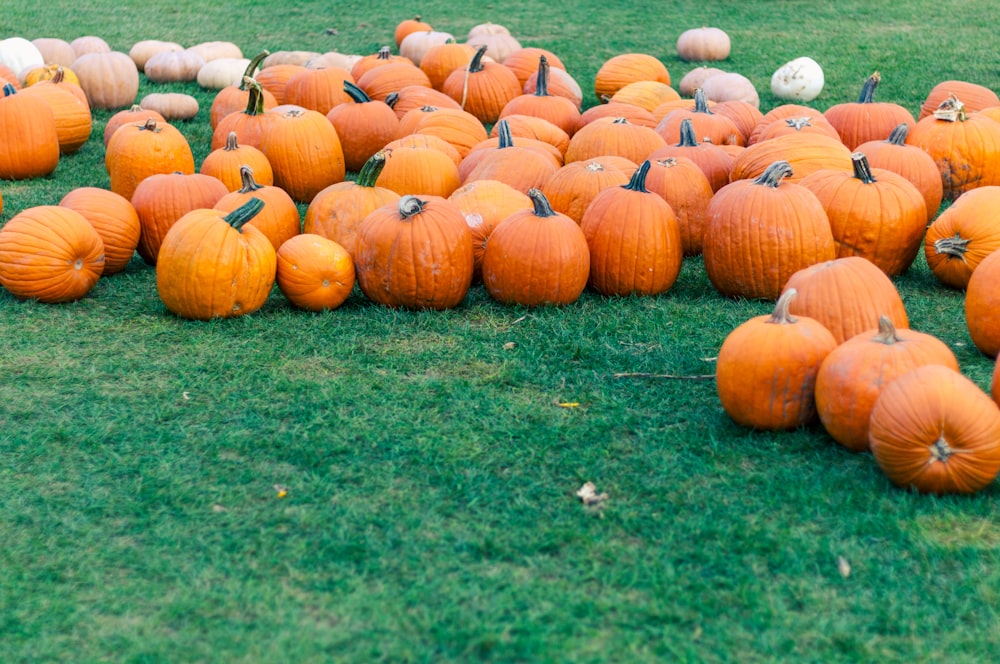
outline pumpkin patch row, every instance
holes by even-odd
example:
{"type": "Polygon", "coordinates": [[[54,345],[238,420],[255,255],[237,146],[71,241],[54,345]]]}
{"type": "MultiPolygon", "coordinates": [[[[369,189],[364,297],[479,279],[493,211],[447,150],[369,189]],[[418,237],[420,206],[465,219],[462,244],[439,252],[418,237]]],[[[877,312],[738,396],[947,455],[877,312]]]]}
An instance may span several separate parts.
{"type": "MultiPolygon", "coordinates": [[[[584,109],[582,90],[553,52],[523,47],[500,25],[477,26],[463,44],[417,20],[399,24],[392,49],[358,57],[263,51],[250,60],[224,48],[211,56],[170,43],[143,42],[125,56],[91,43],[68,64],[46,58],[4,84],[0,112],[18,138],[0,161],[0,179],[46,176],[90,137],[90,108],[121,109],[107,123],[103,141],[110,189],[79,188],[57,204],[20,211],[0,231],[0,283],[17,297],[60,303],[86,296],[99,277],[121,270],[135,252],[156,270],[158,293],[169,311],[188,319],[240,316],[259,310],[275,285],[293,305],[310,310],[336,309],[357,286],[370,301],[392,307],[443,309],[459,305],[475,282],[501,303],[535,306],[572,304],[587,287],[603,295],[660,294],[672,288],[686,256],[702,255],[708,280],[724,296],[778,300],[774,315],[735,329],[720,349],[716,381],[722,406],[740,425],[788,429],[818,419],[835,440],[852,450],[869,449],[893,482],[931,492],[974,491],[991,482],[1000,467],[1000,410],[960,374],[948,347],[913,330],[892,281],[923,251],[934,274],[947,287],[965,289],[968,333],[981,352],[994,357],[1000,349],[1000,226],[995,219],[1000,187],[1000,97],[968,81],[947,81],[931,90],[917,117],[897,104],[874,101],[881,74],[867,78],[858,100],[815,110],[806,91],[762,115],[756,91],[732,72],[693,70],[676,91],[664,64],[649,54],[633,53],[612,57],[597,71],[593,91],[601,103],[584,109]],[[131,72],[154,81],[192,81],[218,90],[211,105],[212,151],[196,171],[191,145],[171,120],[199,112],[135,102],[131,72]],[[964,403],[974,403],[983,438],[967,445],[940,431],[933,440],[916,440],[899,413],[928,379],[943,390],[924,409],[947,423],[964,403]],[[116,76],[93,74],[97,61],[123,66],[124,94],[98,89],[116,76]],[[902,381],[925,364],[951,371],[902,381]],[[875,368],[878,376],[844,384],[843,376],[875,368]],[[203,70],[223,58],[231,60],[215,79],[203,70]],[[888,360],[926,346],[926,357],[888,360]],[[930,472],[915,472],[914,449],[930,472]],[[296,203],[308,205],[301,221],[296,203]]],[[[709,60],[721,54],[695,42],[690,60],[709,60]]]]}

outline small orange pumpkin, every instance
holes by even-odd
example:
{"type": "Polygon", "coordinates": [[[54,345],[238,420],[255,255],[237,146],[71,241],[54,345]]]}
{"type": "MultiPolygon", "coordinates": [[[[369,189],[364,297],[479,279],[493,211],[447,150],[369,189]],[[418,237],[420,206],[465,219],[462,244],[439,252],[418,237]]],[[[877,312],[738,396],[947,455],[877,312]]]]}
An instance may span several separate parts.
{"type": "Polygon", "coordinates": [[[281,292],[296,307],[310,311],[333,310],[342,305],[352,293],[356,281],[354,265],[350,254],[341,246],[332,240],[313,234],[300,234],[285,241],[277,251],[276,281],[281,292]]]}
{"type": "Polygon", "coordinates": [[[996,357],[1000,352],[1000,286],[1000,250],[996,250],[982,260],[972,274],[967,285],[964,305],[966,321],[970,337],[977,348],[984,354],[990,357],[996,357]]]}

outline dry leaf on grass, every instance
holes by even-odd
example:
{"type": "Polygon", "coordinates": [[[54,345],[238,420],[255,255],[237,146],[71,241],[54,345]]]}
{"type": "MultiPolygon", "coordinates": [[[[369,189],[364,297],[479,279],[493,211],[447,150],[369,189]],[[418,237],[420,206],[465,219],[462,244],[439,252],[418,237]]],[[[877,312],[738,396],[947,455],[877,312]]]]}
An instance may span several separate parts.
{"type": "Polygon", "coordinates": [[[845,579],[849,577],[851,573],[851,566],[849,562],[842,556],[838,556],[837,563],[837,567],[840,574],[845,579]]]}
{"type": "Polygon", "coordinates": [[[585,482],[576,493],[577,497],[582,501],[585,506],[592,507],[601,506],[609,497],[607,493],[597,493],[595,485],[591,482],[585,482]]]}

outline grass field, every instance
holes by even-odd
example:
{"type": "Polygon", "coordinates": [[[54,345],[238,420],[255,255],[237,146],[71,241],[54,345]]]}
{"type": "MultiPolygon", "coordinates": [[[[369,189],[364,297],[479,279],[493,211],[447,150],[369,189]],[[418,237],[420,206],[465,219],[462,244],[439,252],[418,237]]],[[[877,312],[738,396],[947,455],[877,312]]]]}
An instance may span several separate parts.
{"type": "MultiPolygon", "coordinates": [[[[358,291],[337,311],[311,315],[291,308],[276,289],[262,311],[239,319],[194,324],[169,315],[157,296],[154,271],[137,259],[78,303],[54,306],[0,297],[0,662],[674,662],[984,662],[1000,650],[1000,528],[995,519],[996,484],[973,497],[926,497],[892,487],[868,455],[845,452],[817,426],[780,434],[743,430],[724,416],[715,394],[712,360],[730,330],[771,303],[722,299],[710,286],[699,258],[687,259],[675,288],[659,298],[605,298],[588,292],[572,307],[533,310],[498,305],[476,286],[461,307],[447,312],[401,312],[371,305],[358,291]],[[610,497],[601,509],[586,509],[574,494],[588,480],[610,497]]],[[[916,109],[934,83],[955,77],[1000,90],[995,48],[1000,6],[987,3],[740,2],[576,3],[571,10],[553,3],[371,2],[351,7],[315,2],[91,1],[82,6],[61,1],[4,8],[0,37],[101,37],[123,52],[138,40],[235,41],[248,55],[264,48],[369,53],[390,42],[394,24],[415,14],[458,37],[485,20],[506,25],[524,43],[555,51],[591,98],[593,77],[603,60],[620,52],[657,55],[678,80],[692,65],[676,59],[675,38],[686,28],[713,24],[731,33],[735,47],[722,68],[746,74],[760,90],[763,110],[778,105],[767,85],[774,68],[805,54],[824,65],[828,84],[816,108],[855,99],[867,74],[882,71],[879,98],[916,109]]],[[[993,364],[973,347],[965,327],[961,293],[941,287],[921,259],[896,281],[914,328],[937,335],[954,350],[965,374],[986,388],[993,364]]],[[[98,112],[91,141],[46,179],[1,183],[4,222],[29,205],[54,204],[74,186],[108,186],[100,134],[110,113],[98,112]]],[[[139,96],[160,87],[194,93],[203,107],[197,119],[181,125],[199,162],[208,152],[210,93],[195,86],[143,84],[139,96]]]]}

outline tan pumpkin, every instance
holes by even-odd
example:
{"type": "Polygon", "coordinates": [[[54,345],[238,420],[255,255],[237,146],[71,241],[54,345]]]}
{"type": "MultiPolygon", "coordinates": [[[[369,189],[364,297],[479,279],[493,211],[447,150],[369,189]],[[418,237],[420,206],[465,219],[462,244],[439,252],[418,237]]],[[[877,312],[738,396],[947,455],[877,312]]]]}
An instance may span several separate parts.
{"type": "Polygon", "coordinates": [[[88,53],[79,57],[73,64],[72,68],[79,78],[81,87],[86,92],[91,108],[107,110],[112,110],[130,106],[135,103],[139,87],[139,75],[135,64],[127,54],[116,51],[88,53]]]}

